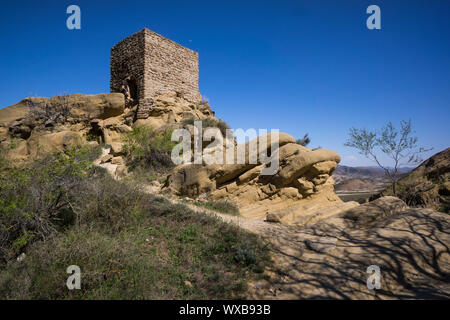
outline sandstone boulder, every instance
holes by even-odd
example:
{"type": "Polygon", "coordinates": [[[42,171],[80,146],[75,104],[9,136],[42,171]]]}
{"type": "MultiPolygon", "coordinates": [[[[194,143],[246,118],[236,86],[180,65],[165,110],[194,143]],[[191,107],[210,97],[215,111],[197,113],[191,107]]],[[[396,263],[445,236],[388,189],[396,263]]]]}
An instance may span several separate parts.
{"type": "Polygon", "coordinates": [[[358,204],[352,203],[344,205],[334,192],[334,181],[331,176],[340,160],[339,155],[333,151],[325,149],[312,150],[303,146],[296,144],[293,137],[285,133],[279,133],[279,145],[276,149],[271,134],[267,135],[266,153],[274,157],[279,156],[279,166],[277,172],[273,175],[263,175],[262,171],[267,165],[261,162],[258,158],[254,159],[250,157],[251,152],[257,150],[260,143],[261,137],[241,145],[235,146],[235,162],[238,149],[244,150],[244,160],[242,164],[184,164],[176,167],[168,178],[165,187],[175,194],[193,197],[205,196],[212,200],[230,201],[236,204],[240,209],[241,214],[248,217],[257,216],[266,216],[266,221],[293,223],[305,216],[313,217],[318,220],[323,214],[314,216],[314,213],[327,208],[333,208],[332,213],[336,214],[358,204]]]}
{"type": "Polygon", "coordinates": [[[85,142],[83,136],[77,132],[67,131],[55,132],[57,133],[40,134],[32,135],[27,141],[28,152],[31,157],[36,157],[43,156],[47,154],[64,151],[64,149],[76,146],[82,146],[85,142]]]}
{"type": "MultiPolygon", "coordinates": [[[[312,167],[313,165],[317,165],[321,162],[327,162],[329,164],[335,162],[334,169],[340,161],[339,155],[335,151],[324,149],[319,149],[317,150],[301,152],[293,157],[281,164],[279,172],[270,179],[277,185],[287,185],[291,183],[300,176],[304,176],[308,172],[309,175],[314,175],[318,171],[312,167]]],[[[332,171],[332,167],[330,167],[329,172],[332,171]]]]}
{"type": "Polygon", "coordinates": [[[109,162],[113,162],[111,161],[113,158],[114,157],[110,154],[108,154],[106,155],[102,157],[101,156],[100,162],[101,164],[109,162]]]}
{"type": "MultiPolygon", "coordinates": [[[[110,93],[108,94],[87,95],[79,94],[68,95],[67,102],[71,117],[79,121],[92,119],[96,118],[101,119],[105,119],[123,114],[125,107],[125,102],[123,94],[119,93],[110,93]]],[[[57,97],[50,98],[50,103],[57,103],[57,97]]]]}
{"type": "Polygon", "coordinates": [[[118,157],[112,157],[111,159],[111,163],[113,164],[120,165],[124,165],[125,163],[124,159],[120,156],[116,156],[118,157]]]}
{"type": "Polygon", "coordinates": [[[39,97],[29,97],[12,106],[0,109],[0,142],[2,146],[9,145],[17,145],[7,155],[10,160],[23,160],[55,152],[60,152],[69,147],[88,143],[86,139],[89,134],[96,133],[102,137],[102,130],[91,130],[96,127],[107,127],[115,131],[111,134],[106,134],[111,141],[121,140],[117,136],[118,132],[123,133],[132,129],[124,124],[120,116],[125,110],[124,98],[122,94],[114,93],[111,94],[85,95],[78,94],[59,96],[55,96],[51,98],[39,97]]]}
{"type": "MultiPolygon", "coordinates": [[[[75,94],[50,97],[29,97],[12,106],[0,109],[0,146],[7,147],[12,145],[12,139],[17,147],[14,152],[7,152],[8,158],[13,159],[26,159],[43,153],[60,151],[66,145],[70,145],[69,136],[80,143],[95,143],[102,143],[112,146],[112,155],[116,157],[122,155],[122,149],[125,135],[135,127],[141,125],[149,126],[156,130],[169,131],[186,126],[185,121],[208,119],[218,121],[214,117],[214,113],[207,103],[191,103],[174,93],[168,93],[154,98],[148,112],[140,112],[140,105],[126,107],[124,95],[120,93],[89,95],[75,94]],[[45,147],[40,148],[37,144],[45,147]],[[65,137],[63,142],[61,137],[65,137]]],[[[120,162],[117,158],[114,162],[120,162]]]]}
{"type": "Polygon", "coordinates": [[[342,214],[342,216],[347,222],[351,222],[353,228],[367,228],[372,226],[383,220],[385,220],[391,216],[391,215],[395,215],[403,211],[409,207],[403,202],[403,201],[396,197],[390,196],[385,196],[365,204],[356,207],[349,210],[342,214]]]}
{"type": "Polygon", "coordinates": [[[115,157],[119,156],[123,154],[123,143],[117,142],[111,142],[111,152],[115,157]]]}
{"type": "MultiPolygon", "coordinates": [[[[21,121],[32,115],[31,121],[38,121],[32,117],[45,116],[41,109],[47,109],[48,114],[59,111],[63,108],[67,113],[66,118],[74,122],[81,121],[85,121],[96,118],[100,119],[104,119],[122,114],[125,107],[124,96],[119,93],[112,93],[108,94],[88,95],[76,94],[61,96],[55,96],[51,98],[39,97],[30,97],[25,99],[14,105],[0,109],[0,125],[4,127],[13,126],[15,121],[21,121]]],[[[45,124],[49,119],[43,119],[45,124]]]]}
{"type": "MultiPolygon", "coordinates": [[[[392,197],[384,197],[375,202],[357,206],[333,215],[328,215],[320,219],[284,228],[277,226],[268,226],[274,247],[275,257],[274,261],[281,270],[280,276],[272,274],[265,280],[261,280],[261,287],[266,288],[276,284],[282,292],[289,292],[290,296],[282,296],[288,298],[325,299],[444,299],[449,296],[448,275],[450,271],[450,256],[448,246],[450,242],[450,215],[425,208],[412,208],[407,206],[400,199],[392,197]],[[379,267],[381,274],[381,290],[369,289],[367,285],[370,273],[369,265],[379,267]],[[285,281],[287,275],[289,281],[285,281]]],[[[252,299],[272,299],[272,294],[264,289],[251,296],[252,299]]],[[[332,211],[333,207],[328,207],[321,214],[332,211]]]]}

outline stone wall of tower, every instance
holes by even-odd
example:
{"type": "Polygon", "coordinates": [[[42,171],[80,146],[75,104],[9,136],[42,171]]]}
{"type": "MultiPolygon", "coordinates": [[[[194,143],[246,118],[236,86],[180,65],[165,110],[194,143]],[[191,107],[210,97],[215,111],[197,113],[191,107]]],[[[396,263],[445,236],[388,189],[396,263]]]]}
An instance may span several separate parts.
{"type": "Polygon", "coordinates": [[[111,70],[110,86],[111,92],[122,92],[127,78],[135,79],[134,80],[137,86],[137,94],[138,100],[145,98],[144,94],[145,82],[145,34],[142,32],[138,32],[122,40],[111,48],[111,59],[110,66],[111,70]]]}
{"type": "Polygon", "coordinates": [[[198,57],[198,53],[187,48],[147,29],[144,29],[145,37],[145,83],[144,87],[145,93],[145,97],[152,97],[161,94],[171,92],[175,92],[180,96],[191,102],[199,102],[201,98],[198,85],[199,78],[198,57]]]}
{"type": "Polygon", "coordinates": [[[119,42],[111,50],[111,92],[124,92],[128,81],[135,81],[137,89],[137,102],[139,106],[141,117],[145,117],[146,109],[151,108],[152,98],[161,94],[174,92],[179,96],[191,102],[199,102],[201,98],[198,86],[198,54],[187,48],[147,29],[143,29],[119,42]]]}

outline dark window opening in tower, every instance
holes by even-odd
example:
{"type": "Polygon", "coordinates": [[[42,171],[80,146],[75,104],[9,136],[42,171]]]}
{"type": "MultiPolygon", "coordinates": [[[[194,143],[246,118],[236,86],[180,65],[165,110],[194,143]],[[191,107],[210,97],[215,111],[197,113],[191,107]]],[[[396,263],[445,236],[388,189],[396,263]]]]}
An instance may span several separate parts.
{"type": "Polygon", "coordinates": [[[138,90],[136,82],[132,77],[131,79],[127,79],[127,85],[129,90],[129,94],[132,101],[137,102],[138,98],[138,90]]]}

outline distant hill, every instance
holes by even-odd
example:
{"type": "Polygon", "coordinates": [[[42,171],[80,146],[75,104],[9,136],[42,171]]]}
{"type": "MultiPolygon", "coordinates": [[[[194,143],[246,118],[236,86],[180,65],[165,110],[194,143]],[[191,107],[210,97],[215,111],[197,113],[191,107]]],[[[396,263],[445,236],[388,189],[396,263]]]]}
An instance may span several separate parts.
{"type": "Polygon", "coordinates": [[[334,180],[338,183],[351,179],[363,179],[384,178],[385,176],[384,171],[378,168],[360,167],[354,167],[338,165],[336,169],[333,174],[334,180]]]}
{"type": "Polygon", "coordinates": [[[376,185],[370,181],[365,180],[356,178],[350,178],[352,179],[345,180],[335,185],[335,190],[338,191],[354,191],[369,190],[371,191],[376,189],[376,185]]]}
{"type": "MultiPolygon", "coordinates": [[[[349,179],[365,179],[374,182],[379,182],[386,181],[386,178],[384,170],[380,168],[371,166],[369,167],[352,167],[348,166],[338,165],[336,169],[333,174],[333,178],[335,179],[336,183],[339,183],[349,179]]],[[[410,172],[411,168],[406,167],[404,168],[400,168],[399,171],[400,174],[404,174],[410,172]]]]}
{"type": "MultiPolygon", "coordinates": [[[[447,148],[428,159],[400,180],[398,186],[398,192],[397,196],[411,206],[427,207],[439,210],[445,212],[450,212],[450,148],[447,148]]],[[[393,195],[392,188],[388,188],[374,198],[384,195],[393,195]]]]}

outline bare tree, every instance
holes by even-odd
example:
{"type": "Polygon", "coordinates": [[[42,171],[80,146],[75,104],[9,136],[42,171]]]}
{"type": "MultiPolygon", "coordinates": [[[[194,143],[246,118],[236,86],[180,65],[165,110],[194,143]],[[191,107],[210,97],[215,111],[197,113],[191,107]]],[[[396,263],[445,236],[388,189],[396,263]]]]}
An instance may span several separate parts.
{"type": "Polygon", "coordinates": [[[68,95],[60,95],[46,101],[38,101],[31,99],[26,102],[28,106],[30,111],[30,115],[35,119],[44,121],[46,126],[51,126],[57,123],[64,123],[67,119],[70,114],[70,103],[68,95]]]}
{"type": "Polygon", "coordinates": [[[400,177],[399,172],[400,167],[408,165],[415,165],[422,162],[421,154],[431,150],[432,148],[428,149],[418,146],[418,138],[412,135],[415,133],[412,131],[411,120],[407,121],[400,121],[400,130],[395,129],[391,122],[384,126],[379,133],[365,129],[350,128],[349,138],[344,145],[358,149],[359,153],[372,160],[381,168],[382,168],[392,184],[393,192],[397,196],[397,184],[400,177]],[[382,164],[378,155],[378,149],[390,159],[392,159],[393,167],[382,164]]]}

